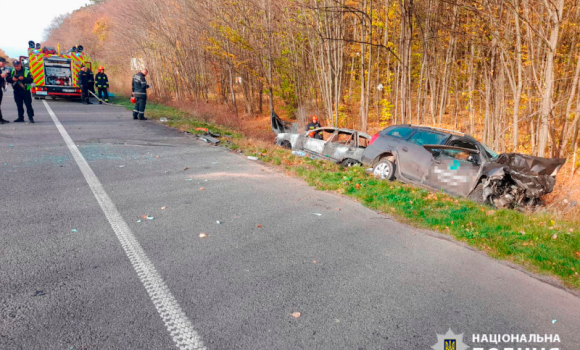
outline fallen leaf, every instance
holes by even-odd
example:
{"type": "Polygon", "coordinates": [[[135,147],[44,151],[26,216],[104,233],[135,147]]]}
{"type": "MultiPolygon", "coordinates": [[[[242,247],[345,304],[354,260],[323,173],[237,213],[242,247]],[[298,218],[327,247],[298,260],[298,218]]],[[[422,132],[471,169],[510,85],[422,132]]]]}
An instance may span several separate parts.
{"type": "Polygon", "coordinates": [[[204,188],[202,187],[198,190],[203,191],[204,191],[204,188]]]}
{"type": "Polygon", "coordinates": [[[161,156],[156,156],[157,159],[161,158],[159,157],[161,156]]]}
{"type": "Polygon", "coordinates": [[[318,262],[315,260],[313,260],[313,263],[316,264],[318,262]]]}
{"type": "Polygon", "coordinates": [[[256,225],[257,228],[261,228],[263,226],[259,225],[256,225]]]}
{"type": "Polygon", "coordinates": [[[523,235],[527,234],[525,233],[527,232],[521,231],[519,232],[523,235]]]}
{"type": "Polygon", "coordinates": [[[299,312],[293,312],[291,315],[295,318],[299,318],[301,315],[301,313],[299,312]]]}
{"type": "Polygon", "coordinates": [[[209,236],[205,233],[200,233],[199,236],[199,238],[206,238],[209,236]]]}
{"type": "Polygon", "coordinates": [[[148,215],[142,215],[142,218],[145,219],[146,219],[148,215]]]}
{"type": "Polygon", "coordinates": [[[451,225],[455,224],[454,223],[454,221],[451,221],[451,225]]]}
{"type": "Polygon", "coordinates": [[[490,210],[486,212],[486,215],[488,216],[492,216],[496,213],[495,212],[494,210],[490,210]]]}
{"type": "Polygon", "coordinates": [[[569,232],[572,233],[575,231],[571,228],[570,230],[569,228],[569,232]]]}
{"type": "Polygon", "coordinates": [[[334,209],[337,211],[338,211],[342,210],[339,208],[334,209]]]}
{"type": "Polygon", "coordinates": [[[185,171],[189,169],[188,167],[185,167],[184,170],[185,171]]]}
{"type": "Polygon", "coordinates": [[[558,235],[557,237],[557,234],[555,234],[552,236],[552,240],[553,238],[554,240],[557,239],[558,235]]]}
{"type": "Polygon", "coordinates": [[[361,187],[361,185],[357,183],[355,186],[355,187],[358,191],[361,187]]]}
{"type": "Polygon", "coordinates": [[[576,255],[576,257],[580,258],[580,251],[579,251],[575,253],[576,255]]]}

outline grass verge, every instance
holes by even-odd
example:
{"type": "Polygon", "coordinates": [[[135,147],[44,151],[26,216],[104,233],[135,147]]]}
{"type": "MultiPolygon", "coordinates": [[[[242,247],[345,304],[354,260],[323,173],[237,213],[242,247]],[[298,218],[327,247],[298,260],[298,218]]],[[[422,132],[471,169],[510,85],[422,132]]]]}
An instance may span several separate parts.
{"type": "MultiPolygon", "coordinates": [[[[288,171],[302,178],[309,184],[320,190],[334,191],[354,198],[369,208],[389,214],[417,227],[426,228],[444,233],[481,250],[493,257],[517,263],[536,273],[558,277],[568,287],[580,290],[580,230],[577,223],[559,220],[548,213],[523,213],[512,210],[498,210],[463,199],[451,197],[442,193],[435,193],[400,183],[381,181],[367,175],[361,167],[343,169],[333,163],[295,156],[289,151],[264,142],[245,138],[240,132],[201,121],[183,111],[154,103],[148,103],[146,113],[147,117],[152,119],[167,118],[169,126],[193,133],[204,133],[195,128],[206,128],[230,137],[221,139],[224,146],[250,156],[258,156],[264,162],[284,167],[288,171]]],[[[126,99],[116,99],[112,102],[132,109],[133,105],[126,99]]]]}

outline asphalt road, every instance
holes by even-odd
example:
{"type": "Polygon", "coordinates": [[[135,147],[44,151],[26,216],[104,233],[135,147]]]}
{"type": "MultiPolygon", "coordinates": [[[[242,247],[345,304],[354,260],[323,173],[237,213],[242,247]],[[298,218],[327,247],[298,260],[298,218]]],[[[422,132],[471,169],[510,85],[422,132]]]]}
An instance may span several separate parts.
{"type": "MultiPolygon", "coordinates": [[[[430,349],[449,328],[464,335],[464,342],[473,348],[472,334],[558,334],[560,342],[550,347],[564,349],[580,349],[580,298],[438,235],[400,224],[349,199],[313,189],[297,179],[219,147],[209,145],[152,121],[132,121],[131,112],[115,107],[52,101],[47,102],[74,143],[68,145],[42,102],[34,101],[37,124],[0,124],[0,349],[177,349],[198,348],[225,349],[430,349]],[[83,158],[74,157],[70,147],[78,149],[83,158]]],[[[15,120],[15,106],[8,91],[1,106],[6,119],[15,120]]],[[[541,348],[542,344],[526,343],[519,346],[541,348]]],[[[481,344],[487,350],[496,344],[481,344]]]]}

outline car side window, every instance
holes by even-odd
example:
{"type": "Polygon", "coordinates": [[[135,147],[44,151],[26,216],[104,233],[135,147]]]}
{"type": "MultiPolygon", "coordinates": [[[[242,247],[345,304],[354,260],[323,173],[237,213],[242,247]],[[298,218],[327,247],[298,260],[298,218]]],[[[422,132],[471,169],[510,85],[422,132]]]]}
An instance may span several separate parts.
{"type": "Polygon", "coordinates": [[[449,136],[449,135],[442,134],[426,131],[420,130],[414,134],[408,141],[416,144],[420,146],[425,145],[442,145],[449,136]]]}
{"type": "Polygon", "coordinates": [[[414,131],[412,128],[406,127],[394,127],[386,132],[386,135],[391,136],[396,138],[405,139],[414,131]]]}

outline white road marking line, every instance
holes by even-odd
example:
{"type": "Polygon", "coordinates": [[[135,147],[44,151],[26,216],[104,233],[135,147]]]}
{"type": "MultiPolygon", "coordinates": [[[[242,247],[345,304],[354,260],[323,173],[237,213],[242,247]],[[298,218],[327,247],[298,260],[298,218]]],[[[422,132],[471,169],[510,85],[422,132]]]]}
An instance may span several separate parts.
{"type": "Polygon", "coordinates": [[[145,288],[171,336],[179,349],[184,350],[201,350],[206,349],[200,337],[159,274],[147,256],[100,182],[75,144],[46,101],[43,100],[44,105],[74,158],[122,246],[145,288]]]}

